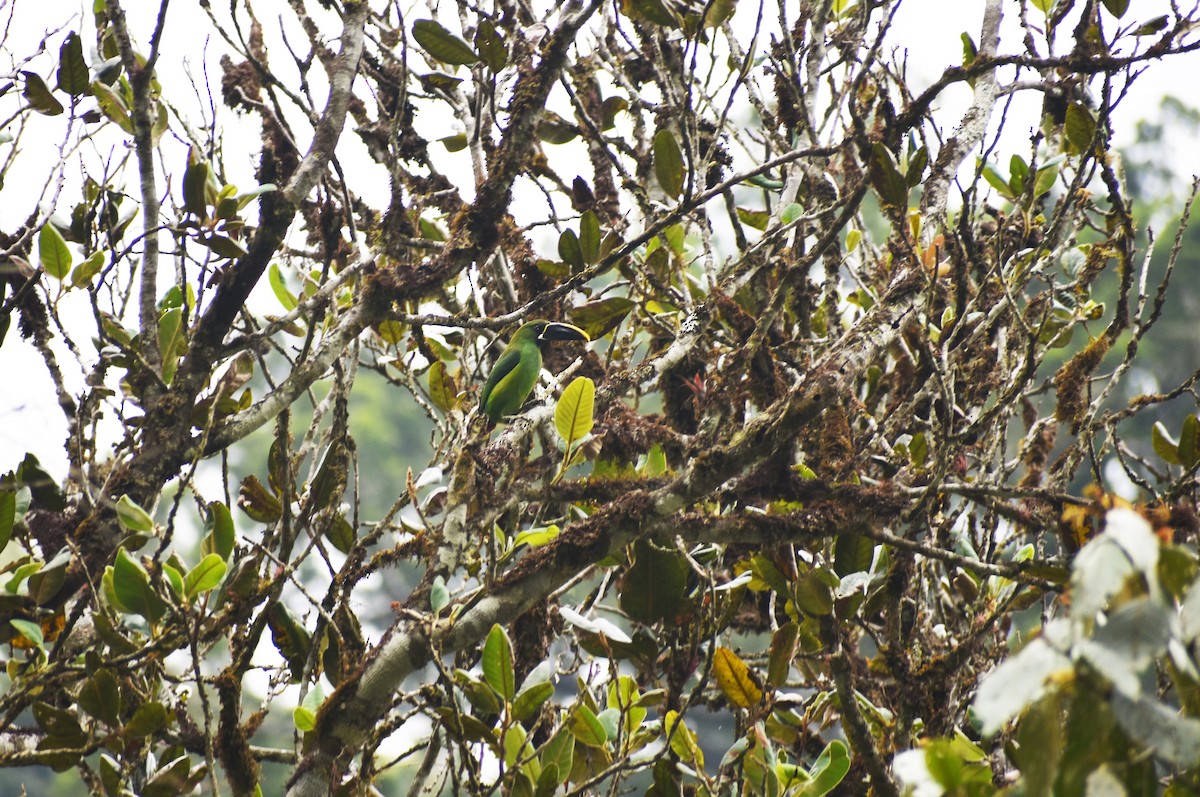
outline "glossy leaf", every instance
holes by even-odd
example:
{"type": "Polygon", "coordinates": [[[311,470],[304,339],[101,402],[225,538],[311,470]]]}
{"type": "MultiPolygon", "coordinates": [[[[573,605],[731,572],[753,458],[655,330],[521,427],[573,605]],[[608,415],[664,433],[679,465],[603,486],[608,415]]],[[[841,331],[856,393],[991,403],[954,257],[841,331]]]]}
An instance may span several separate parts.
{"type": "Polygon", "coordinates": [[[849,751],[845,744],[837,739],[827,745],[809,771],[810,782],[805,785],[801,793],[805,797],[823,797],[838,786],[849,771],[851,763],[849,751]]]}
{"type": "Polygon", "coordinates": [[[288,286],[280,268],[277,263],[272,263],[268,269],[269,283],[276,298],[285,311],[289,312],[297,307],[298,302],[296,298],[292,293],[288,286]]]}
{"type": "Polygon", "coordinates": [[[230,510],[223,502],[213,501],[207,506],[209,532],[203,539],[201,543],[201,553],[205,555],[215,553],[223,560],[228,560],[234,548],[236,540],[236,534],[230,510]]]}
{"type": "Polygon", "coordinates": [[[520,723],[532,718],[538,710],[555,692],[555,686],[548,680],[532,685],[521,692],[513,701],[513,719],[520,723]]]}
{"type": "Polygon", "coordinates": [[[89,81],[88,67],[84,59],[81,40],[77,32],[72,31],[65,39],[59,50],[59,65],[57,73],[58,88],[74,97],[82,96],[87,92],[89,81]]]}
{"type": "Polygon", "coordinates": [[[577,741],[588,747],[597,748],[604,747],[608,740],[607,732],[593,711],[585,705],[578,704],[567,724],[568,728],[577,741]]]}
{"type": "Polygon", "coordinates": [[[130,531],[137,532],[149,533],[154,531],[154,522],[151,516],[142,508],[135,503],[126,495],[122,495],[115,506],[118,519],[122,527],[130,531]]]}
{"type": "Polygon", "coordinates": [[[124,132],[129,135],[133,135],[133,122],[124,100],[109,86],[99,81],[93,81],[91,89],[102,112],[124,132]]]}
{"type": "Polygon", "coordinates": [[[17,497],[15,491],[8,489],[0,489],[0,552],[6,547],[10,539],[17,516],[16,509],[16,501],[17,497]]]}
{"type": "Polygon", "coordinates": [[[428,19],[414,21],[412,31],[413,37],[420,46],[436,59],[444,63],[455,65],[470,65],[480,61],[479,57],[471,47],[460,38],[454,35],[436,21],[428,19]]]}
{"type": "Polygon", "coordinates": [[[450,594],[443,577],[439,575],[435,577],[430,589],[430,608],[434,615],[439,615],[444,608],[450,604],[450,594]]]}
{"type": "Polygon", "coordinates": [[[72,264],[72,255],[70,249],[62,235],[52,224],[46,223],[38,234],[38,249],[39,261],[45,273],[59,280],[64,279],[70,271],[72,264]]]}
{"type": "Polygon", "coordinates": [[[492,72],[498,72],[506,66],[508,55],[507,48],[492,22],[484,18],[480,23],[475,36],[475,47],[479,54],[492,72]]]}
{"type": "Polygon", "coordinates": [[[1091,111],[1085,106],[1078,102],[1072,102],[1067,107],[1065,123],[1065,130],[1066,138],[1076,152],[1084,152],[1091,147],[1095,136],[1097,122],[1091,111]]]}
{"type": "Polygon", "coordinates": [[[150,584],[149,575],[143,566],[131,556],[124,548],[119,548],[113,568],[113,588],[120,608],[130,613],[141,615],[152,622],[156,622],[162,615],[165,609],[161,599],[155,594],[150,584]]]}
{"type": "Polygon", "coordinates": [[[869,172],[872,185],[883,205],[902,210],[907,209],[908,184],[898,165],[892,152],[881,143],[876,142],[872,149],[869,172]]]}
{"type": "Polygon", "coordinates": [[[577,235],[573,230],[563,230],[559,237],[557,250],[560,258],[570,267],[572,272],[577,273],[585,267],[584,253],[577,235]]]}
{"type": "Polygon", "coordinates": [[[1126,13],[1130,5],[1130,0],[1102,0],[1104,7],[1115,17],[1119,19],[1126,13]]]}
{"type": "Polygon", "coordinates": [[[555,425],[560,435],[569,448],[590,433],[594,425],[594,410],[595,388],[594,382],[586,377],[577,377],[566,387],[556,405],[555,414],[555,425]]]}
{"type": "Polygon", "coordinates": [[[204,557],[198,565],[186,574],[184,581],[184,596],[190,600],[198,595],[213,589],[221,582],[227,569],[226,561],[218,553],[211,553],[204,557]]]}
{"type": "Polygon", "coordinates": [[[1156,454],[1168,463],[1177,465],[1181,463],[1179,452],[1179,444],[1173,439],[1163,423],[1159,421],[1152,426],[1151,437],[1152,446],[1156,454]]]}
{"type": "Polygon", "coordinates": [[[685,182],[685,171],[683,155],[675,136],[669,129],[663,128],[658,131],[653,140],[653,163],[655,175],[660,186],[668,196],[676,198],[682,194],[685,182]]]}
{"type": "Polygon", "coordinates": [[[515,676],[513,668],[512,645],[504,628],[498,624],[493,626],[486,639],[482,655],[482,668],[485,681],[506,701],[511,701],[515,693],[515,676]]]}
{"type": "Polygon", "coordinates": [[[578,238],[583,260],[588,265],[592,265],[600,258],[601,232],[598,218],[593,211],[588,210],[581,217],[578,238]]]}

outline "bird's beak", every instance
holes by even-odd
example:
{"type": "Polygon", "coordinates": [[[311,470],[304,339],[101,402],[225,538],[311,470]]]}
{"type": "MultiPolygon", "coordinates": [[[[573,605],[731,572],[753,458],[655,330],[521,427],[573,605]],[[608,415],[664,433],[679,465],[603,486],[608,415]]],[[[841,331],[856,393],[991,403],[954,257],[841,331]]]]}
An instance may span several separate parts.
{"type": "Polygon", "coordinates": [[[583,329],[567,323],[553,322],[546,325],[539,337],[539,341],[581,341],[590,342],[590,337],[583,329]]]}

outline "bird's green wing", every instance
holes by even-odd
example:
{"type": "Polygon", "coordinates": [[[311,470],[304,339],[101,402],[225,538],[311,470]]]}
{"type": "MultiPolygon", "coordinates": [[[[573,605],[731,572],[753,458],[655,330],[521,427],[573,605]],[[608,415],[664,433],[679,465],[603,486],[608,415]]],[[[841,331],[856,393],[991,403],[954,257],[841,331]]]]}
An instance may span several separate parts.
{"type": "Polygon", "coordinates": [[[501,390],[496,396],[496,400],[492,400],[493,395],[506,379],[510,381],[513,377],[521,358],[520,349],[509,347],[502,354],[491,371],[481,393],[480,405],[486,415],[495,423],[502,417],[515,411],[520,405],[506,412],[506,402],[500,400],[505,391],[501,390]]]}

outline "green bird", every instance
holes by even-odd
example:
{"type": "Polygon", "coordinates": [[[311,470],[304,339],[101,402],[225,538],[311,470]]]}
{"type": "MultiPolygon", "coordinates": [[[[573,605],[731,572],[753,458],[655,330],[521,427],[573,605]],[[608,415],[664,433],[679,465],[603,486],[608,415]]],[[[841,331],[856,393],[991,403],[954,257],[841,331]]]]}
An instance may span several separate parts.
{"type": "Polygon", "coordinates": [[[589,335],[583,330],[570,324],[540,320],[526,322],[517,330],[497,361],[483,387],[480,403],[483,412],[494,425],[504,417],[516,414],[533,391],[539,379],[543,361],[542,352],[544,346],[551,341],[590,341],[589,335]]]}

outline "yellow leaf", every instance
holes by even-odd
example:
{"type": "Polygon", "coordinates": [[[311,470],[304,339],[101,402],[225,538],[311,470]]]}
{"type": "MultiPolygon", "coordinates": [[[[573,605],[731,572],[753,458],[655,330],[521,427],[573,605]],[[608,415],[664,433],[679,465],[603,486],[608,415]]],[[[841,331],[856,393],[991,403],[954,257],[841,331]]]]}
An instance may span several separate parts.
{"type": "Polygon", "coordinates": [[[555,412],[555,425],[560,435],[566,443],[568,449],[591,431],[594,424],[594,406],[595,388],[593,380],[586,377],[578,377],[567,386],[557,404],[555,412]]]}
{"type": "Polygon", "coordinates": [[[729,648],[720,647],[714,652],[713,671],[720,689],[731,702],[742,708],[750,708],[758,704],[763,699],[763,692],[750,676],[748,665],[729,648]]]}

